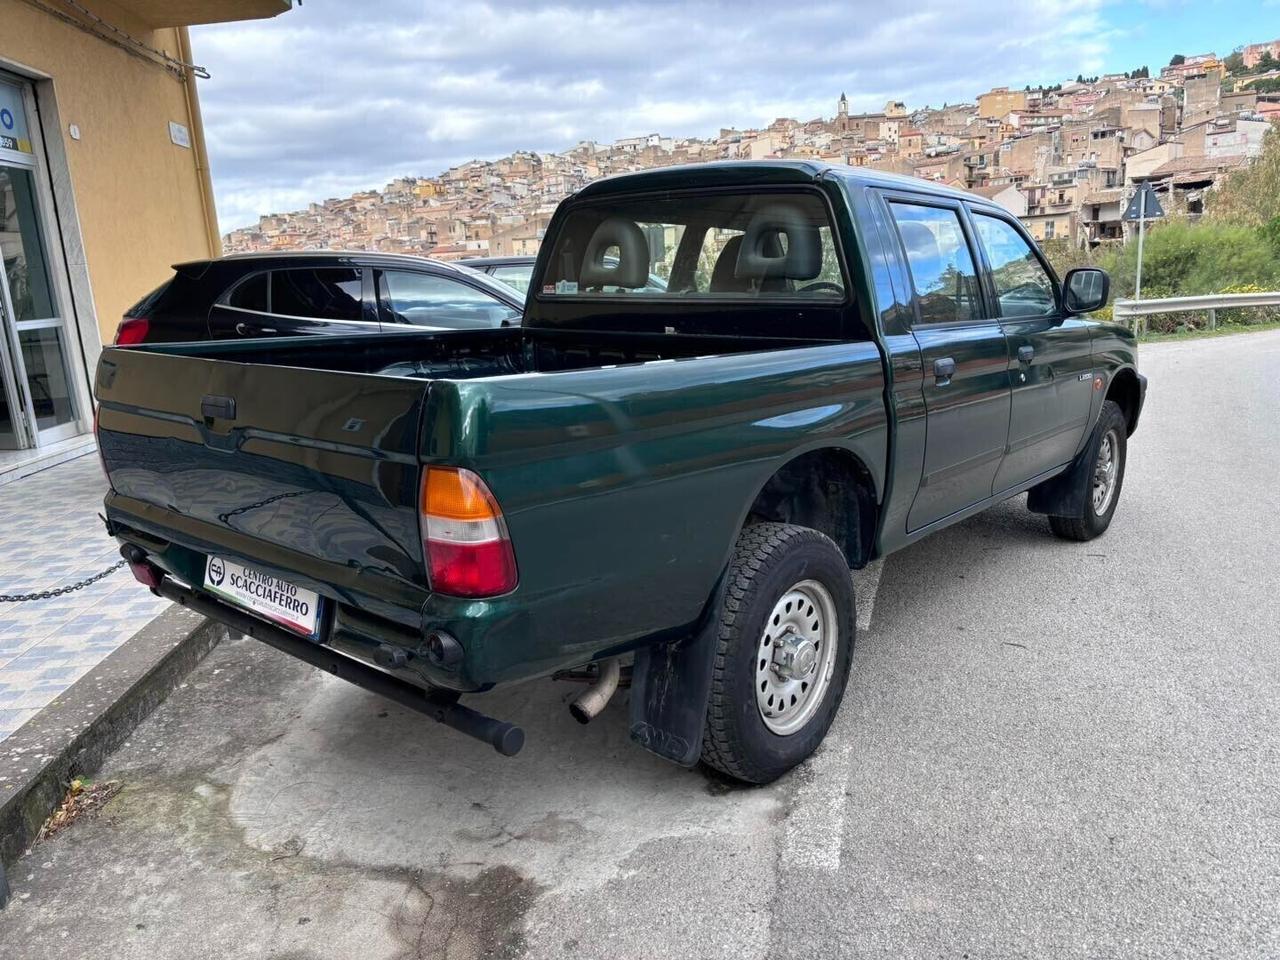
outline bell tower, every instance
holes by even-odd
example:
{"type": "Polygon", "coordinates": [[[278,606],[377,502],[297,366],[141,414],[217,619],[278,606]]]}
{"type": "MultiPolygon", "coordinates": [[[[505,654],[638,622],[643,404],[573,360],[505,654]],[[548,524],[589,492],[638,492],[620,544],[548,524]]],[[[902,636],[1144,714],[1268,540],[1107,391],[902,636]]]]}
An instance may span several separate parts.
{"type": "Polygon", "coordinates": [[[837,115],[837,124],[840,130],[844,131],[848,129],[848,100],[843,90],[838,102],[837,115]]]}

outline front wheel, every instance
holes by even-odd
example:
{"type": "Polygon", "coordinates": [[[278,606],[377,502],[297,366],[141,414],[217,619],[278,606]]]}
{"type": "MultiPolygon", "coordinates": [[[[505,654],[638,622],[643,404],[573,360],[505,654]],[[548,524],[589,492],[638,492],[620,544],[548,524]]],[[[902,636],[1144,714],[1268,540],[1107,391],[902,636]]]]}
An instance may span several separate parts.
{"type": "Polygon", "coordinates": [[[1098,422],[1082,455],[1092,463],[1092,468],[1083,473],[1084,488],[1080,513],[1074,516],[1049,516],[1051,530],[1060,538],[1078,541],[1089,541],[1105,532],[1114,516],[1122,487],[1127,456],[1127,423],[1122,410],[1114,401],[1105,401],[1098,422]]]}
{"type": "Polygon", "coordinates": [[[751,783],[769,783],[811,755],[822,741],[840,704],[850,668],[855,628],[851,575],[843,554],[829,538],[813,529],[788,524],[762,523],[745,527],[738,540],[720,616],[716,657],[702,751],[702,761],[730,776],[751,783]]]}

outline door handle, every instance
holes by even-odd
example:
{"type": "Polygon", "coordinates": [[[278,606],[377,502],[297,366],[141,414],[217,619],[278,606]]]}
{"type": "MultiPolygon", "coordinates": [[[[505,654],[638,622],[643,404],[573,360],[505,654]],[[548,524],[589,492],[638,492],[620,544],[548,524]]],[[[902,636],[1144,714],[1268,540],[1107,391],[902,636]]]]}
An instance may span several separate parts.
{"type": "Polygon", "coordinates": [[[253,328],[249,325],[243,322],[236,322],[234,329],[237,334],[244,337],[249,337],[253,336],[253,328]]]}
{"type": "Polygon", "coordinates": [[[956,370],[956,362],[952,357],[935,359],[933,367],[936,385],[941,386],[948,385],[956,370]]]}
{"type": "Polygon", "coordinates": [[[1034,357],[1034,348],[1030,345],[1024,345],[1018,348],[1018,358],[1021,363],[1025,365],[1030,365],[1034,357]]]}

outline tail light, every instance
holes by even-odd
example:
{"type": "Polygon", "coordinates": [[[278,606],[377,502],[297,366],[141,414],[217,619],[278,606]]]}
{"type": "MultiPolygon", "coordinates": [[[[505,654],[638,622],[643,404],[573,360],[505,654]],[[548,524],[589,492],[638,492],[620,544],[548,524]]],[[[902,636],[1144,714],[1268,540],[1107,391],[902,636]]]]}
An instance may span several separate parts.
{"type": "Polygon", "coordinates": [[[114,342],[115,346],[126,346],[139,344],[144,342],[149,332],[149,319],[145,317],[125,317],[118,326],[114,342]]]}
{"type": "Polygon", "coordinates": [[[518,582],[515,558],[501,510],[489,490],[477,475],[465,469],[431,466],[423,472],[420,505],[421,532],[432,590],[461,597],[490,597],[510,592],[518,582]]]}

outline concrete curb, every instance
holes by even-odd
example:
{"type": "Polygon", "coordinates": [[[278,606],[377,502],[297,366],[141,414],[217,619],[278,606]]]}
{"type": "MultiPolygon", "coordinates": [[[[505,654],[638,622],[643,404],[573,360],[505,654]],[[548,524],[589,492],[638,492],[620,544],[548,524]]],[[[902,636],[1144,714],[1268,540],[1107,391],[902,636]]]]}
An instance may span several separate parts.
{"type": "Polygon", "coordinates": [[[118,747],[227,633],[227,629],[175,604],[147,625],[0,744],[0,873],[28,849],[45,820],[62,802],[68,782],[75,777],[94,773],[108,754],[118,747]]]}

